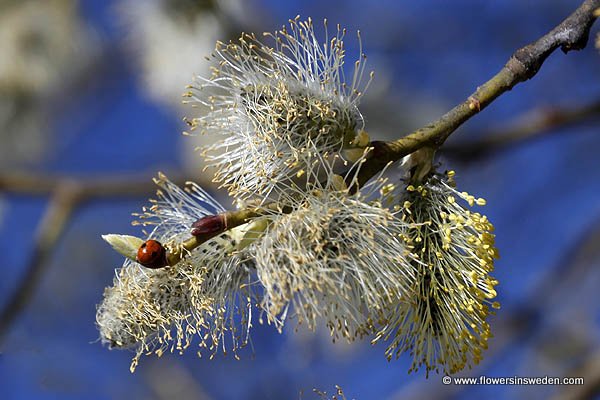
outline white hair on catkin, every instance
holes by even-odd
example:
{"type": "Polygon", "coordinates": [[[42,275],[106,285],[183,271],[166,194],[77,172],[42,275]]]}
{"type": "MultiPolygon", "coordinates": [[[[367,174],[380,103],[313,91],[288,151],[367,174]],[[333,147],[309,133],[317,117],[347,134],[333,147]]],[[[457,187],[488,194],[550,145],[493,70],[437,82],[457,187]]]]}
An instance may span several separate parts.
{"type": "Polygon", "coordinates": [[[290,214],[275,217],[263,238],[250,248],[254,257],[259,281],[266,288],[262,305],[270,321],[282,326],[287,314],[292,313],[300,323],[306,324],[313,330],[320,316],[324,319],[334,339],[340,337],[350,340],[370,334],[379,311],[389,303],[405,301],[410,295],[415,277],[414,267],[408,261],[409,252],[402,238],[403,224],[391,211],[382,207],[376,202],[368,203],[361,200],[360,196],[348,196],[345,192],[322,191],[304,198],[304,203],[290,214]]]}
{"type": "Polygon", "coordinates": [[[266,35],[273,39],[274,48],[262,43],[252,34],[243,34],[238,43],[218,44],[213,57],[217,63],[212,78],[198,78],[187,95],[189,103],[209,110],[205,115],[187,120],[192,129],[222,137],[217,143],[206,150],[207,163],[216,168],[215,181],[222,183],[236,198],[242,200],[252,198],[276,200],[278,195],[286,190],[286,182],[301,176],[306,170],[315,168],[314,162],[328,160],[327,155],[339,153],[344,148],[364,148],[368,143],[368,136],[362,131],[364,123],[357,106],[368,84],[363,81],[365,58],[362,54],[356,62],[351,80],[346,82],[343,68],[345,53],[343,42],[345,31],[339,27],[335,36],[330,39],[327,32],[323,46],[316,37],[311,20],[301,21],[297,18],[278,32],[266,35]]]}
{"type": "MultiPolygon", "coordinates": [[[[199,340],[199,346],[208,349],[212,357],[221,347],[225,353],[228,348],[234,351],[244,346],[248,341],[251,322],[251,304],[253,297],[250,264],[234,253],[239,239],[229,231],[204,243],[176,266],[162,269],[147,269],[128,259],[117,272],[113,285],[105,290],[104,299],[98,307],[96,319],[102,342],[112,347],[133,349],[136,353],[131,366],[133,372],[141,355],[153,353],[161,354],[166,350],[182,352],[191,345],[194,336],[199,340]]],[[[224,209],[199,187],[190,183],[184,191],[161,175],[156,181],[160,188],[157,200],[139,216],[141,224],[155,226],[150,236],[168,245],[189,235],[190,225],[197,219],[224,209]]]]}

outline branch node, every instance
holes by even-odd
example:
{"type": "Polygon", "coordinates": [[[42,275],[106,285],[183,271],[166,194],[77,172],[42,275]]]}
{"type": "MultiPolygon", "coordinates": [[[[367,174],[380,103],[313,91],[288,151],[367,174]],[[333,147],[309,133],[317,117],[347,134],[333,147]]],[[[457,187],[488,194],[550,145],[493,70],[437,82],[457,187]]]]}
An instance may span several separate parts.
{"type": "Polygon", "coordinates": [[[472,96],[471,95],[468,99],[469,107],[470,110],[475,110],[478,112],[482,111],[481,110],[481,103],[476,97],[472,96]]]}

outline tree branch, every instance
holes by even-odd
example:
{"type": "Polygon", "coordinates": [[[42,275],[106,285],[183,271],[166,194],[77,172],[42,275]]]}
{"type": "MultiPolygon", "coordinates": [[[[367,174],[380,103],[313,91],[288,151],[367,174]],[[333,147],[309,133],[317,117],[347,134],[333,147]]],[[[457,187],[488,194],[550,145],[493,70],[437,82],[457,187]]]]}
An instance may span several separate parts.
{"type": "Polygon", "coordinates": [[[598,16],[597,11],[600,7],[600,0],[585,0],[577,10],[556,27],[536,41],[516,51],[501,70],[496,75],[479,87],[472,95],[434,122],[400,139],[390,142],[372,142],[373,150],[370,157],[362,166],[356,183],[360,186],[364,184],[389,163],[397,160],[427,145],[438,149],[451,134],[455,131],[465,122],[485,108],[501,95],[520,83],[530,79],[535,76],[548,56],[559,48],[565,53],[570,51],[583,49],[587,44],[591,27],[598,16]]]}
{"type": "Polygon", "coordinates": [[[35,291],[42,276],[55,244],[63,233],[66,225],[78,201],[79,193],[76,187],[67,181],[56,187],[42,220],[38,227],[36,242],[29,254],[29,259],[27,267],[15,290],[0,313],[0,342],[2,341],[12,323],[28,304],[35,291]]]}
{"type": "Polygon", "coordinates": [[[490,154],[508,147],[523,143],[549,133],[554,133],[562,128],[586,121],[591,118],[600,117],[600,98],[591,103],[569,108],[549,108],[533,110],[518,118],[518,122],[513,123],[511,127],[491,130],[483,133],[479,139],[473,141],[456,143],[445,145],[441,150],[444,155],[467,162],[490,154]]]}
{"type": "MultiPolygon", "coordinates": [[[[49,205],[38,227],[37,235],[29,255],[25,270],[19,282],[0,312],[0,341],[1,343],[15,319],[24,311],[31,299],[43,275],[55,245],[62,235],[72,213],[85,201],[93,199],[112,197],[134,197],[150,194],[156,190],[155,184],[148,179],[114,178],[80,179],[22,173],[2,173],[0,177],[0,191],[21,195],[42,196],[50,196],[49,205]]],[[[174,181],[184,183],[183,179],[179,177],[174,181]]]]}
{"type": "MultiPolygon", "coordinates": [[[[152,193],[156,190],[156,185],[146,176],[114,177],[88,178],[79,178],[38,174],[23,172],[11,172],[7,173],[0,173],[0,192],[7,192],[20,195],[41,196],[52,195],[57,187],[68,182],[77,189],[81,201],[88,199],[92,199],[112,197],[135,197],[152,193]]],[[[186,180],[183,176],[179,175],[169,179],[178,184],[183,184],[186,180]]]]}

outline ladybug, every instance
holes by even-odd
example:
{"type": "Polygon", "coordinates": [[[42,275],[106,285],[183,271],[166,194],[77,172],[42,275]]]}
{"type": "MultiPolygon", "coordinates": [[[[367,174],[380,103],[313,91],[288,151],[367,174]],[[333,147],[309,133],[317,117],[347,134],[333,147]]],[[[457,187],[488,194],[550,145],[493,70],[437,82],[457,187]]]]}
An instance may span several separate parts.
{"type": "Polygon", "coordinates": [[[136,259],[138,263],[148,268],[155,269],[162,268],[168,266],[166,251],[165,247],[159,242],[155,240],[150,239],[143,243],[138,250],[136,259]]]}

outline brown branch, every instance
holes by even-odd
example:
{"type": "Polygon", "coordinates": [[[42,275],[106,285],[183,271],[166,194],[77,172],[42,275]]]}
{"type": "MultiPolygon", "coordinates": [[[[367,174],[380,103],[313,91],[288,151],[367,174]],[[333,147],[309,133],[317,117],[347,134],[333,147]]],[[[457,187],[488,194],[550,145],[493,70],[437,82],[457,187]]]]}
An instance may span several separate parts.
{"type": "Polygon", "coordinates": [[[470,161],[513,146],[523,144],[539,137],[557,133],[563,128],[582,123],[594,117],[600,117],[600,98],[591,103],[569,108],[550,108],[534,110],[518,118],[517,122],[513,123],[511,127],[504,129],[497,129],[482,133],[480,139],[467,142],[452,143],[444,146],[441,150],[444,155],[463,161],[470,161]]]}
{"type": "Polygon", "coordinates": [[[12,323],[28,304],[36,289],[56,243],[64,231],[66,225],[78,201],[79,192],[76,186],[67,181],[56,187],[42,220],[38,227],[36,242],[29,254],[29,259],[26,270],[12,295],[0,313],[0,342],[2,341],[12,323]]]}
{"type": "MultiPolygon", "coordinates": [[[[25,270],[13,293],[9,298],[0,312],[0,341],[1,343],[14,321],[26,308],[39,284],[56,244],[62,235],[71,215],[84,201],[101,198],[114,197],[136,197],[146,195],[155,191],[156,187],[150,179],[112,178],[80,179],[51,176],[46,176],[24,173],[5,173],[0,175],[0,191],[8,192],[12,194],[36,196],[50,196],[49,204],[44,216],[38,227],[37,237],[29,254],[29,260],[26,265],[25,270]]],[[[178,178],[174,181],[184,182],[183,178],[178,178]]]]}
{"type": "Polygon", "coordinates": [[[530,79],[535,76],[548,56],[559,48],[565,53],[570,51],[583,49],[587,45],[590,30],[597,17],[596,10],[600,8],[600,0],[585,0],[577,10],[556,27],[536,41],[516,51],[510,58],[504,67],[492,78],[477,88],[475,92],[464,101],[432,123],[400,139],[390,142],[372,142],[373,150],[371,157],[365,162],[360,171],[357,183],[360,187],[386,166],[389,162],[393,162],[425,146],[439,148],[451,134],[455,131],[465,122],[485,108],[501,95],[520,83],[530,79]]]}
{"type": "MultiPolygon", "coordinates": [[[[55,192],[55,188],[67,182],[78,189],[80,200],[117,197],[136,197],[149,194],[156,190],[156,185],[146,176],[114,177],[86,178],[79,178],[21,172],[10,172],[8,173],[0,173],[0,192],[8,192],[12,194],[35,196],[45,196],[50,195],[55,192]]],[[[172,181],[178,184],[184,183],[185,179],[181,176],[176,176],[172,181]]]]}

